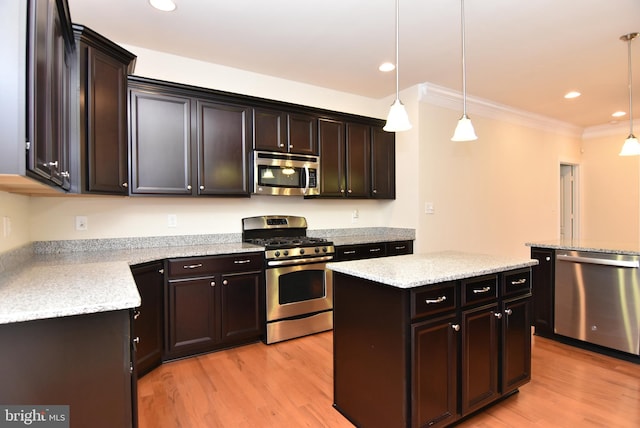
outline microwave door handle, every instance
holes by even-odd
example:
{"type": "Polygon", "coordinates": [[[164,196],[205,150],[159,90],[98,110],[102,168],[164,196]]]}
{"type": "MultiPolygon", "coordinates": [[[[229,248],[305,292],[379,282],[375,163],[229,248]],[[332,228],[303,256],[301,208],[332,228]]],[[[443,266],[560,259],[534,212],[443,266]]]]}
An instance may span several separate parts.
{"type": "Polygon", "coordinates": [[[305,186],[304,191],[303,189],[303,194],[306,195],[309,189],[310,173],[309,167],[307,166],[304,167],[306,177],[305,186]]]}

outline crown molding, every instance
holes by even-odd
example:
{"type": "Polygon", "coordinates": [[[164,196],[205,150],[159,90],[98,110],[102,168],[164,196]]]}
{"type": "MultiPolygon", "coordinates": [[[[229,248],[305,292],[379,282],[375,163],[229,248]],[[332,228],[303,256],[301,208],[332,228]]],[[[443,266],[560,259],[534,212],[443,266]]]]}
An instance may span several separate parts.
{"type": "MultiPolygon", "coordinates": [[[[578,138],[582,137],[584,129],[578,126],[547,117],[493,102],[488,100],[467,95],[467,111],[475,115],[508,122],[518,125],[578,138]]],[[[462,102],[462,93],[447,88],[429,83],[421,83],[419,87],[419,101],[454,110],[461,110],[462,102]]]]}
{"type": "MultiPolygon", "coordinates": [[[[585,129],[582,136],[583,139],[589,139],[613,136],[619,136],[623,142],[629,134],[629,121],[619,121],[621,122],[599,125],[586,128],[585,129]]],[[[633,121],[634,128],[637,129],[640,125],[638,118],[633,121]]],[[[638,132],[633,133],[638,135],[638,132]]]]}

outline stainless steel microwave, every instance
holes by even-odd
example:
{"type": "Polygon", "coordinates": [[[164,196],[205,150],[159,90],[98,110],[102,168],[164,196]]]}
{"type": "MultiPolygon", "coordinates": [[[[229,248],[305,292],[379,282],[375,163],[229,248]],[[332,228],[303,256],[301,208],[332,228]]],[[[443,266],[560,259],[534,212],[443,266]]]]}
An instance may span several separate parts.
{"type": "Polygon", "coordinates": [[[320,160],[318,156],[282,153],[254,151],[254,171],[253,194],[274,195],[295,195],[310,196],[319,194],[319,166],[320,160]]]}

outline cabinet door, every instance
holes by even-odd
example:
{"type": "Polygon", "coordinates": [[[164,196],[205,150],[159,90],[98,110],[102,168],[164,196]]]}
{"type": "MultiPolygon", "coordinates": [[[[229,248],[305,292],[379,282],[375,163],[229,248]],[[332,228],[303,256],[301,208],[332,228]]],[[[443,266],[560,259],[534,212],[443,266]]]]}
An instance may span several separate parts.
{"type": "Polygon", "coordinates": [[[318,122],[320,157],[320,196],[329,197],[341,197],[345,195],[345,190],[346,186],[345,179],[345,155],[344,122],[321,118],[318,122]]]}
{"type": "Polygon", "coordinates": [[[249,196],[248,173],[248,151],[250,147],[251,129],[250,119],[251,109],[245,106],[197,101],[197,117],[198,169],[198,194],[215,195],[236,195],[249,196]]]}
{"type": "Polygon", "coordinates": [[[266,109],[254,108],[253,114],[254,148],[258,150],[274,151],[279,152],[287,152],[286,140],[287,136],[286,125],[286,116],[284,112],[266,109]]]}
{"type": "Polygon", "coordinates": [[[347,123],[346,128],[346,184],[348,197],[357,197],[366,198],[370,196],[370,142],[371,140],[370,127],[367,125],[347,123]]]}
{"type": "Polygon", "coordinates": [[[178,357],[209,350],[220,340],[216,329],[219,324],[217,319],[218,313],[216,309],[216,277],[203,277],[192,279],[169,281],[168,286],[168,330],[167,351],[168,357],[178,357]]]}
{"type": "Polygon", "coordinates": [[[239,340],[246,341],[250,339],[259,340],[263,331],[261,295],[263,281],[261,272],[242,273],[222,275],[221,300],[221,336],[223,342],[231,342],[239,340]]]}
{"type": "Polygon", "coordinates": [[[489,305],[475,309],[462,312],[462,320],[461,377],[462,415],[468,414],[484,406],[499,397],[498,370],[498,327],[497,323],[499,314],[497,305],[489,305]]]}
{"type": "Polygon", "coordinates": [[[134,336],[138,338],[135,355],[138,377],[142,376],[161,364],[163,348],[163,332],[164,286],[163,263],[153,263],[152,264],[135,266],[131,268],[141,299],[141,306],[136,309],[133,325],[134,336]]]}
{"type": "Polygon", "coordinates": [[[130,95],[131,129],[131,194],[178,194],[191,195],[191,143],[190,98],[133,90],[130,95]]]}
{"type": "Polygon", "coordinates": [[[433,427],[446,426],[458,418],[457,406],[458,380],[457,372],[458,358],[458,333],[460,329],[455,314],[447,317],[412,325],[412,362],[411,397],[412,427],[417,428],[426,426],[433,427]]]}
{"type": "Polygon", "coordinates": [[[288,146],[288,151],[291,153],[303,154],[318,155],[317,128],[317,118],[313,116],[299,113],[288,113],[287,118],[288,146]]]}
{"type": "Polygon", "coordinates": [[[81,71],[82,78],[81,87],[84,91],[81,107],[85,109],[81,120],[85,120],[83,140],[86,145],[87,181],[87,191],[92,192],[114,194],[128,194],[128,165],[126,83],[127,65],[92,47],[86,49],[86,58],[81,71]]]}
{"type": "Polygon", "coordinates": [[[530,298],[526,297],[504,301],[502,315],[503,324],[502,335],[502,393],[505,394],[528,382],[531,377],[531,343],[530,298]]]}
{"type": "Polygon", "coordinates": [[[554,280],[555,251],[550,249],[531,248],[531,258],[538,260],[539,264],[532,267],[533,323],[535,327],[535,334],[548,337],[553,335],[554,331],[554,280]]]}
{"type": "Polygon", "coordinates": [[[373,198],[380,199],[395,199],[395,133],[386,132],[379,128],[372,128],[371,161],[372,175],[372,187],[371,194],[373,198]]]}
{"type": "Polygon", "coordinates": [[[28,138],[30,142],[28,153],[28,170],[36,176],[50,181],[66,189],[70,188],[68,179],[69,153],[69,131],[70,73],[66,48],[70,41],[66,42],[65,37],[67,30],[65,26],[64,11],[60,10],[56,0],[33,0],[30,5],[29,65],[28,88],[28,138]]]}

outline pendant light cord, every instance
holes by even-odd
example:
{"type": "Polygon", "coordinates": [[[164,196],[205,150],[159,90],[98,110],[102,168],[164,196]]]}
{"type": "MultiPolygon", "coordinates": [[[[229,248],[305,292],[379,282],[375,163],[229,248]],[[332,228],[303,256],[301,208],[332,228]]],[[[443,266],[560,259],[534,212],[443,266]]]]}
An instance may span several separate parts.
{"type": "Polygon", "coordinates": [[[463,101],[463,117],[466,117],[466,73],[465,50],[465,21],[464,4],[464,0],[461,0],[461,26],[462,32],[461,30],[462,40],[462,79],[463,101]]]}
{"type": "Polygon", "coordinates": [[[630,131],[630,135],[633,135],[633,112],[632,91],[632,63],[631,65],[632,58],[631,43],[635,36],[630,36],[628,39],[628,74],[629,96],[629,109],[630,131]]]}
{"type": "Polygon", "coordinates": [[[396,0],[396,59],[395,63],[396,71],[396,100],[399,100],[399,0],[396,0]]]}

